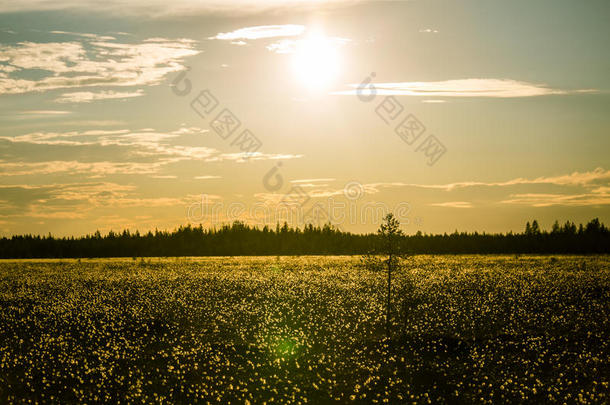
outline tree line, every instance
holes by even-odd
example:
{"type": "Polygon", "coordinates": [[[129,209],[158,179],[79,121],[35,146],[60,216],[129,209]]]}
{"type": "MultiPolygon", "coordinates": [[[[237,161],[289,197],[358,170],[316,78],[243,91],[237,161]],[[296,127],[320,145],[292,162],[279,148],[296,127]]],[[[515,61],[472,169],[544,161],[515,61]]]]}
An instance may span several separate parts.
{"type": "MultiPolygon", "coordinates": [[[[172,232],[155,230],[143,234],[126,230],[120,233],[110,232],[104,235],[99,232],[81,237],[62,237],[31,235],[21,235],[0,238],[0,258],[56,258],[183,256],[293,255],[348,255],[369,253],[379,242],[379,234],[358,234],[341,231],[329,224],[321,226],[307,225],[303,228],[276,225],[275,229],[266,226],[262,228],[236,221],[232,224],[207,229],[202,226],[182,226],[172,232]]],[[[556,222],[550,231],[542,230],[536,220],[527,223],[523,233],[497,233],[459,232],[440,234],[426,234],[419,232],[413,235],[401,235],[397,242],[402,252],[430,254],[521,253],[566,253],[583,254],[610,253],[610,230],[596,218],[586,224],[577,226],[569,221],[562,225],[556,222]]]]}

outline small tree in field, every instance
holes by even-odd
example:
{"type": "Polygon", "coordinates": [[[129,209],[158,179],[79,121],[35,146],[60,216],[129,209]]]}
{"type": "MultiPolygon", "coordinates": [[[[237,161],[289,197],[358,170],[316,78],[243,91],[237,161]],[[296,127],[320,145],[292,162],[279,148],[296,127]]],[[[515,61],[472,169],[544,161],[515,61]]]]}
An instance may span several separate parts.
{"type": "Polygon", "coordinates": [[[387,271],[387,291],[386,314],[386,333],[389,338],[390,335],[391,303],[391,290],[392,276],[398,267],[398,260],[400,256],[400,240],[403,235],[400,229],[400,222],[390,213],[384,217],[383,222],[378,230],[379,243],[371,253],[363,257],[366,266],[379,271],[387,271]],[[384,259],[380,259],[378,255],[388,256],[384,259]]]}
{"type": "Polygon", "coordinates": [[[384,217],[383,221],[378,230],[378,243],[370,253],[362,257],[362,261],[365,266],[375,271],[385,271],[387,276],[386,319],[386,334],[390,338],[390,331],[392,300],[392,281],[395,277],[396,272],[399,268],[399,259],[406,256],[403,243],[404,235],[400,228],[400,223],[391,212],[384,217]]]}
{"type": "Polygon", "coordinates": [[[402,231],[400,229],[400,222],[390,213],[384,217],[384,221],[379,228],[378,233],[381,238],[381,252],[388,256],[385,262],[387,270],[387,292],[386,315],[386,332],[389,338],[390,332],[391,300],[391,291],[392,273],[398,268],[398,260],[400,256],[400,247],[399,242],[403,235],[402,231]]]}

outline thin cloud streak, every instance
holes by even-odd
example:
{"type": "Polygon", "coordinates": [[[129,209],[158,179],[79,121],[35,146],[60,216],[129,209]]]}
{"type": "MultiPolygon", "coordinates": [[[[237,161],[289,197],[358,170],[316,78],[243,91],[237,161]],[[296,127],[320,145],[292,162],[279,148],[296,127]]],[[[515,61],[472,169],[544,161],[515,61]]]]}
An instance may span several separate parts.
{"type": "Polygon", "coordinates": [[[50,31],[51,34],[55,34],[73,36],[85,38],[90,39],[101,40],[105,41],[110,40],[116,40],[116,38],[112,36],[101,35],[88,33],[80,33],[64,31],[54,30],[55,31],[50,31]]]}
{"type": "Polygon", "coordinates": [[[466,208],[473,208],[473,207],[472,203],[463,201],[453,201],[455,202],[451,202],[435,203],[430,204],[428,205],[438,207],[453,208],[463,209],[466,208]]]}
{"type": "Polygon", "coordinates": [[[390,183],[372,183],[367,185],[369,189],[376,190],[381,187],[412,187],[450,191],[456,189],[472,187],[502,187],[531,184],[546,184],[566,186],[583,186],[593,184],[596,182],[610,181],[610,170],[606,170],[602,168],[596,168],[595,170],[586,172],[574,172],[570,174],[558,176],[543,176],[532,179],[521,178],[517,178],[502,182],[484,182],[470,181],[441,184],[424,184],[396,182],[390,183]]]}
{"type": "Polygon", "coordinates": [[[27,111],[22,111],[18,114],[23,115],[65,115],[73,113],[71,111],[57,110],[25,110],[27,111]]]}
{"type": "MultiPolygon", "coordinates": [[[[494,188],[515,187],[527,185],[551,185],[563,187],[581,187],[571,194],[555,194],[533,193],[510,194],[508,198],[495,202],[502,204],[517,204],[535,207],[544,207],[556,205],[569,206],[593,206],[610,204],[610,170],[599,168],[592,171],[584,172],[574,172],[570,174],[557,176],[543,176],[531,179],[519,178],[501,182],[481,182],[473,181],[442,184],[425,184],[394,182],[361,184],[362,194],[369,195],[380,193],[386,188],[403,188],[410,187],[448,192],[456,190],[475,187],[494,188]]],[[[312,197],[329,197],[343,195],[344,189],[328,189],[325,184],[315,184],[315,179],[301,181],[307,186],[314,189],[308,194],[312,197]]],[[[474,208],[473,203],[465,201],[445,201],[447,202],[429,203],[428,206],[462,209],[474,208]]]]}
{"type": "MultiPolygon", "coordinates": [[[[374,83],[378,95],[413,96],[440,97],[474,97],[505,98],[528,97],[585,93],[593,93],[599,91],[595,89],[588,89],[571,91],[551,88],[543,84],[536,84],[508,79],[486,79],[464,79],[429,82],[406,82],[384,83],[374,83]]],[[[354,90],[332,92],[331,95],[356,95],[360,84],[349,84],[354,90]]]]}
{"type": "Polygon", "coordinates": [[[325,9],[340,6],[347,6],[361,2],[373,0],[326,0],[320,1],[300,0],[177,0],[170,2],[163,0],[110,0],[101,2],[94,0],[21,0],[23,1],[0,2],[0,13],[35,11],[67,10],[104,12],[112,14],[123,15],[151,16],[156,17],[216,13],[235,15],[245,15],[266,12],[273,10],[283,10],[293,12],[297,10],[325,9]]]}
{"type": "Polygon", "coordinates": [[[286,24],[284,25],[271,25],[246,27],[235,30],[231,32],[223,33],[218,33],[217,35],[207,38],[209,39],[228,40],[232,41],[241,40],[252,40],[276,37],[299,36],[306,30],[304,25],[286,24]]]}
{"type": "Polygon", "coordinates": [[[217,179],[223,178],[221,176],[211,175],[204,175],[202,176],[195,176],[194,179],[199,180],[217,179]]]}
{"type": "Polygon", "coordinates": [[[538,193],[512,194],[509,199],[501,201],[502,204],[506,204],[525,205],[535,207],[565,206],[574,207],[593,206],[610,205],[610,192],[605,191],[597,193],[569,194],[546,194],[538,193]]]}
{"type": "Polygon", "coordinates": [[[302,46],[310,45],[315,46],[323,45],[332,47],[336,49],[351,42],[351,39],[339,37],[323,37],[314,39],[308,38],[295,40],[293,39],[284,39],[270,44],[266,46],[266,49],[277,54],[293,54],[302,46]]]}
{"type": "Polygon", "coordinates": [[[34,162],[0,162],[0,177],[42,175],[46,175],[62,173],[91,175],[89,177],[99,177],[107,175],[122,174],[152,174],[157,173],[160,167],[173,161],[168,160],[150,163],[130,163],[105,161],[91,162],[68,161],[56,160],[57,161],[34,162]]]}
{"type": "Polygon", "coordinates": [[[99,100],[118,99],[122,99],[140,97],[144,95],[144,91],[140,89],[132,92],[120,92],[110,91],[92,92],[88,91],[65,93],[53,101],[59,103],[88,103],[99,100]]]}
{"type": "Polygon", "coordinates": [[[335,178],[313,178],[311,179],[300,179],[292,180],[289,182],[294,183],[312,183],[321,182],[323,183],[332,182],[336,180],[335,178]]]}

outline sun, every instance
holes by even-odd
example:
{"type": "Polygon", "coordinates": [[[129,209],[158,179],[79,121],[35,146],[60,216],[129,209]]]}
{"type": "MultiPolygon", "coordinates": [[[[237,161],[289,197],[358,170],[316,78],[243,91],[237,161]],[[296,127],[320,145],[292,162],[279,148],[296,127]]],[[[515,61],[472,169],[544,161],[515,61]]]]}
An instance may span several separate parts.
{"type": "Polygon", "coordinates": [[[317,91],[325,89],[333,82],[339,73],[340,67],[340,61],[337,42],[332,39],[321,35],[313,35],[297,42],[292,61],[292,66],[295,76],[301,85],[305,86],[309,91],[317,91]]]}

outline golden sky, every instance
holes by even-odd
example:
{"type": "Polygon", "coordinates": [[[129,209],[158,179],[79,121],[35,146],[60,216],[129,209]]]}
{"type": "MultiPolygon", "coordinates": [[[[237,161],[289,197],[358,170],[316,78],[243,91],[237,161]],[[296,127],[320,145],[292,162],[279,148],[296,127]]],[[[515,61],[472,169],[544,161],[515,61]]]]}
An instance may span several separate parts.
{"type": "Polygon", "coordinates": [[[526,221],[536,218],[547,229],[554,220],[583,222],[595,217],[610,223],[609,53],[608,1],[515,1],[316,1],[242,0],[116,1],[27,0],[0,4],[0,235],[27,233],[66,235],[125,229],[170,229],[188,223],[212,226],[236,220],[271,225],[288,218],[292,224],[331,221],[346,231],[375,231],[384,212],[395,211],[407,233],[463,230],[492,232],[521,231],[526,221]]]}

